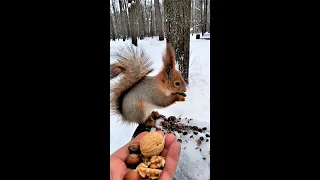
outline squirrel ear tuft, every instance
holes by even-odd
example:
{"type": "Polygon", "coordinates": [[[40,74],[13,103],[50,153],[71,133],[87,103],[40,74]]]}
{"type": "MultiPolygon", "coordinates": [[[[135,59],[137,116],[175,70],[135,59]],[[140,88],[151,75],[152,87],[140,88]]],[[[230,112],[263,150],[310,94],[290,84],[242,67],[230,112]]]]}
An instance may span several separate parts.
{"type": "Polygon", "coordinates": [[[175,69],[175,52],[171,44],[167,43],[166,47],[166,51],[164,57],[163,56],[164,69],[168,79],[168,80],[172,79],[169,77],[171,77],[173,69],[175,69]]]}

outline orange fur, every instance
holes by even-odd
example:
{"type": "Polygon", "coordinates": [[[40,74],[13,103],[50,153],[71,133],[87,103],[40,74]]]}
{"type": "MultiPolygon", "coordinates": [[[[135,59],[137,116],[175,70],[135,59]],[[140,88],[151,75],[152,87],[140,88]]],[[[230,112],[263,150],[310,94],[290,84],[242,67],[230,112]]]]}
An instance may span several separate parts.
{"type": "Polygon", "coordinates": [[[143,112],[144,108],[144,102],[142,100],[138,100],[137,102],[137,106],[140,111],[143,112]]]}

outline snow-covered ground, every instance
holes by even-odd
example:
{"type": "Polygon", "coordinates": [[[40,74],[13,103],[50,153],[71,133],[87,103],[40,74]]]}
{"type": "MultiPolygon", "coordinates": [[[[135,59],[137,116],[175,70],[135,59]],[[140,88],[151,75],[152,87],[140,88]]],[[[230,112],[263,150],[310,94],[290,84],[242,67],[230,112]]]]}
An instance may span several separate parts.
{"type": "MultiPolygon", "coordinates": [[[[179,180],[206,180],[210,179],[210,146],[209,142],[205,142],[206,139],[212,140],[205,137],[205,134],[210,134],[210,40],[195,39],[195,33],[191,38],[190,42],[189,85],[186,94],[187,94],[186,101],[177,103],[165,109],[157,110],[160,114],[167,116],[181,116],[182,120],[183,118],[194,119],[187,124],[188,125],[203,127],[207,127],[207,132],[194,135],[194,139],[190,139],[190,134],[185,136],[181,136],[182,141],[181,146],[181,154],[175,177],[179,180]],[[202,135],[205,139],[197,150],[196,142],[202,135]]],[[[110,112],[110,154],[111,154],[131,140],[131,138],[137,126],[138,125],[130,125],[122,124],[115,115],[110,112]]],[[[149,75],[154,75],[158,73],[162,66],[162,54],[164,54],[166,42],[164,41],[158,41],[158,37],[146,38],[143,40],[138,40],[139,48],[143,48],[150,57],[153,62],[154,71],[149,75]]],[[[110,51],[112,52],[118,48],[131,43],[131,39],[124,42],[120,39],[119,41],[110,41],[110,51]]],[[[111,57],[110,62],[115,61],[111,57]]]]}

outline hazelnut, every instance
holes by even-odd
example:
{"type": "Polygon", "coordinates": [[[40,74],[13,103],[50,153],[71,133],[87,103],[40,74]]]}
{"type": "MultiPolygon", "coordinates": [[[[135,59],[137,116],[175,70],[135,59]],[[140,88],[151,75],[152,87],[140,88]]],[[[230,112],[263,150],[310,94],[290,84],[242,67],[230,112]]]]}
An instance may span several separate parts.
{"type": "Polygon", "coordinates": [[[128,148],[131,153],[135,153],[139,151],[140,142],[132,142],[134,143],[130,144],[128,148]]]}
{"type": "Polygon", "coordinates": [[[139,155],[137,154],[130,154],[127,158],[125,162],[126,162],[127,166],[135,168],[141,161],[141,159],[139,155]]]}
{"type": "Polygon", "coordinates": [[[124,177],[123,180],[139,180],[139,176],[138,172],[134,171],[128,171],[124,177]]]}
{"type": "Polygon", "coordinates": [[[149,133],[142,138],[140,142],[140,149],[141,153],[144,157],[148,157],[155,156],[161,153],[164,147],[165,141],[163,135],[157,132],[153,132],[149,133]]]}

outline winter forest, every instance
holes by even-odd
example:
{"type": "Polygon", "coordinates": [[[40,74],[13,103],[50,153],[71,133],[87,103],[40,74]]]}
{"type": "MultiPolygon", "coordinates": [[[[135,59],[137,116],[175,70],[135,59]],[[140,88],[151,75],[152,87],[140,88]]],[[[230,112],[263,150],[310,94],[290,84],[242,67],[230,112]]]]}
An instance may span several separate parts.
{"type": "MultiPolygon", "coordinates": [[[[129,40],[136,46],[138,47],[138,39],[142,40],[146,37],[154,38],[156,35],[159,41],[163,41],[165,37],[167,42],[172,44],[176,51],[176,56],[179,68],[186,82],[188,83],[188,73],[190,53],[189,51],[190,47],[190,35],[198,34],[202,35],[206,32],[210,33],[210,7],[210,0],[110,0],[110,40],[115,41],[121,39],[124,41],[129,40]]],[[[197,38],[201,36],[198,35],[197,38]]]]}
{"type": "MultiPolygon", "coordinates": [[[[170,130],[175,136],[181,147],[181,152],[176,170],[174,176],[174,180],[210,180],[210,66],[210,0],[110,0],[110,52],[117,51],[128,45],[134,48],[143,49],[148,56],[154,70],[147,76],[154,76],[161,71],[163,65],[162,58],[166,48],[166,43],[171,43],[175,51],[176,65],[187,84],[186,98],[184,102],[178,102],[166,108],[158,109],[154,109],[165,118],[155,119],[157,126],[166,132],[177,124],[181,125],[181,129],[170,130]],[[176,119],[169,122],[165,119],[176,119]],[[192,129],[182,129],[188,127],[192,129]]],[[[131,141],[132,136],[138,127],[138,123],[132,124],[126,124],[121,121],[119,115],[112,113],[110,109],[110,155],[131,141]]],[[[110,55],[110,65],[117,60],[110,55]]],[[[110,81],[110,85],[117,85],[117,79],[110,81]]],[[[151,128],[150,132],[158,130],[155,128],[151,128]]]]}

